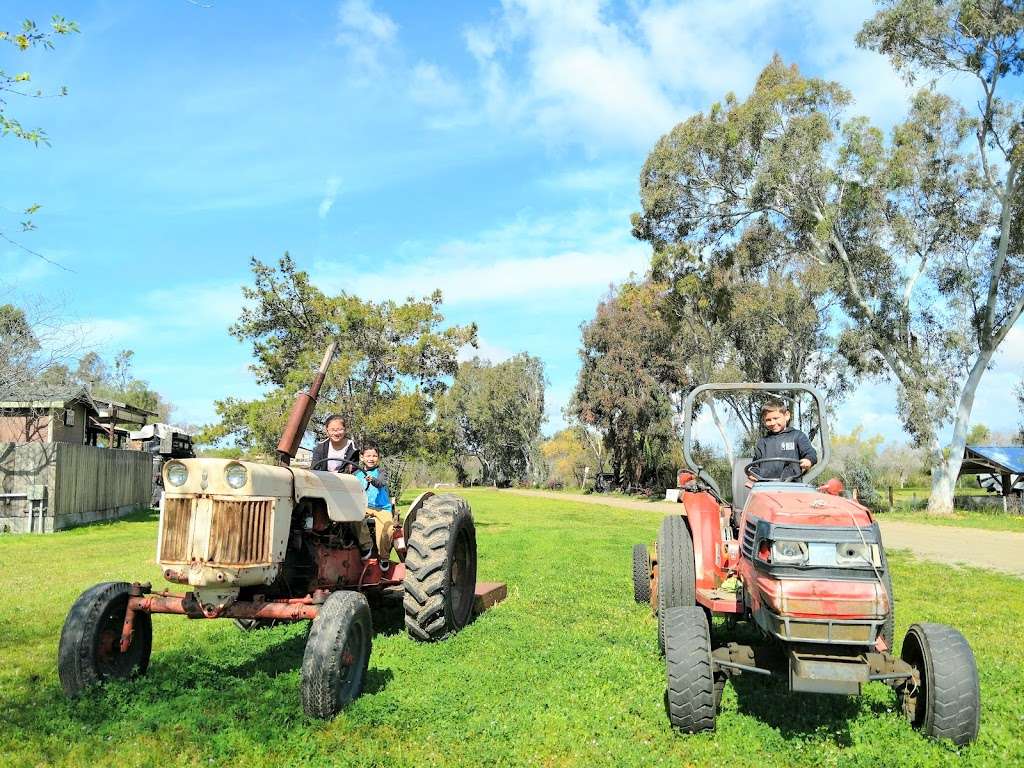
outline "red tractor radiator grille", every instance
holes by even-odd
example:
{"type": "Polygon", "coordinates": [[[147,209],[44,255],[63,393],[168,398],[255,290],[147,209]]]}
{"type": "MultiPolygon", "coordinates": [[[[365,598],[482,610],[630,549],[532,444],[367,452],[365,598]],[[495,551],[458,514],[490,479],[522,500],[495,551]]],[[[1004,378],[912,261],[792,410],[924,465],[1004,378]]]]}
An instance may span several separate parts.
{"type": "Polygon", "coordinates": [[[165,496],[164,501],[161,538],[160,561],[169,563],[186,562],[188,558],[189,532],[194,499],[190,498],[172,498],[165,496]]]}
{"type": "Polygon", "coordinates": [[[213,511],[209,547],[209,561],[216,564],[236,565],[270,564],[273,511],[273,498],[251,499],[229,499],[221,497],[213,499],[213,511]]]}

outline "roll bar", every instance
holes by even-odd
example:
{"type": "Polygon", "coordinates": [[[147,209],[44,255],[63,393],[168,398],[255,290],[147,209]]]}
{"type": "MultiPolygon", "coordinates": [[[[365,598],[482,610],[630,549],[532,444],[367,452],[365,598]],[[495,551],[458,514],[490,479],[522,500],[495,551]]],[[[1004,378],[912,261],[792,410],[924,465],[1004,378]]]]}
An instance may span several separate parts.
{"type": "Polygon", "coordinates": [[[822,449],[822,453],[817,464],[803,476],[806,481],[811,480],[823,471],[827,465],[830,457],[830,445],[824,399],[817,389],[807,384],[774,382],[770,383],[719,383],[700,385],[691,391],[684,402],[684,439],[683,450],[685,462],[690,470],[697,474],[699,468],[692,456],[691,448],[692,442],[691,433],[693,408],[696,398],[707,392],[725,391],[778,392],[805,392],[811,395],[818,409],[819,419],[819,433],[822,449]]]}

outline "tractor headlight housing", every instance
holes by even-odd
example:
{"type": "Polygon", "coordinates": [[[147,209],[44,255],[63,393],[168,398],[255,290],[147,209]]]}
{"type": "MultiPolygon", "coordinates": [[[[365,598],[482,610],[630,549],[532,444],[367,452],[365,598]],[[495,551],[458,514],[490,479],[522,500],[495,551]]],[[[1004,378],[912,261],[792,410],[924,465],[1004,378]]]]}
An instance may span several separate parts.
{"type": "Polygon", "coordinates": [[[167,481],[170,485],[178,487],[182,486],[188,481],[188,469],[182,462],[169,462],[166,468],[166,475],[167,481]]]}
{"type": "Polygon", "coordinates": [[[240,489],[246,484],[248,477],[247,469],[243,465],[236,463],[232,463],[227,466],[225,470],[225,477],[229,486],[234,489],[240,489]]]}
{"type": "Polygon", "coordinates": [[[841,542],[836,545],[836,564],[840,566],[859,566],[872,565],[873,561],[873,547],[869,544],[858,542],[841,542]]]}
{"type": "Polygon", "coordinates": [[[779,565],[789,565],[798,566],[806,564],[808,560],[808,547],[805,542],[780,540],[782,541],[773,541],[771,549],[771,563],[779,565]]]}

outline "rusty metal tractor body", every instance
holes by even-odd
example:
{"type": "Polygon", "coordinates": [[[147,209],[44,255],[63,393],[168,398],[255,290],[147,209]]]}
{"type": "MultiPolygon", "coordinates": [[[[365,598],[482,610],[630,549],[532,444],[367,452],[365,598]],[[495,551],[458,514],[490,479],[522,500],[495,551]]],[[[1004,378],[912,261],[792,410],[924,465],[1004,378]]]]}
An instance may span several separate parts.
{"type": "Polygon", "coordinates": [[[880,681],[895,689],[906,717],[928,735],[966,745],[977,737],[980,708],[977,671],[971,650],[960,632],[939,624],[913,624],[897,657],[893,645],[893,592],[879,527],[867,507],[842,496],[842,485],[834,480],[818,488],[807,483],[828,464],[829,446],[823,399],[813,388],[800,384],[716,384],[696,388],[685,402],[684,452],[689,470],[680,471],[679,512],[663,519],[652,558],[642,544],[634,547],[634,588],[637,601],[649,600],[659,622],[659,641],[666,658],[668,715],[673,725],[686,733],[713,729],[725,681],[741,674],[775,675],[786,681],[791,691],[858,696],[866,682],[880,681]],[[737,391],[808,392],[818,408],[821,461],[799,482],[758,482],[747,488],[748,458],[734,463],[732,500],[726,501],[712,478],[693,459],[691,448],[692,415],[697,397],[718,391],[734,397],[737,391]],[[762,642],[741,643],[717,636],[713,648],[710,630],[714,616],[723,617],[726,633],[740,622],[751,624],[762,642]]]}
{"type": "Polygon", "coordinates": [[[64,624],[58,656],[58,672],[67,695],[76,697],[98,682],[144,674],[149,664],[153,613],[178,614],[195,620],[234,619],[246,630],[282,622],[313,621],[302,667],[302,701],[307,715],[330,718],[361,693],[372,642],[372,624],[366,594],[400,593],[408,633],[417,640],[438,641],[463,627],[475,614],[506,596],[503,583],[476,584],[476,532],[468,502],[454,495],[422,493],[400,517],[392,506],[397,562],[391,561],[389,552],[360,553],[355,526],[376,524],[367,514],[366,486],[352,474],[307,469],[291,465],[337,345],[332,344],[308,393],[300,392],[278,449],[278,465],[213,458],[176,459],[165,463],[156,558],[165,579],[183,589],[154,591],[149,583],[108,582],[85,591],[72,607],[64,624]]]}

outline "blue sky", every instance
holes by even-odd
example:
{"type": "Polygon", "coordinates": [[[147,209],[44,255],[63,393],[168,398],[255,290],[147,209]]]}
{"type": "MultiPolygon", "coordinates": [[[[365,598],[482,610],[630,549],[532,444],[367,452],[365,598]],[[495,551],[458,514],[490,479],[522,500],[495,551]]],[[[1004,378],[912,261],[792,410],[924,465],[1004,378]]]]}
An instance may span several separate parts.
{"type": "MultiPolygon", "coordinates": [[[[629,214],[638,208],[637,175],[649,149],[661,134],[732,89],[743,96],[775,50],[810,74],[838,79],[855,93],[857,110],[888,126],[901,116],[908,90],[880,56],[855,49],[852,36],[872,10],[871,2],[826,3],[741,0],[607,4],[508,0],[504,3],[329,2],[271,3],[172,0],[144,3],[82,2],[53,8],[37,3],[5,3],[0,28],[12,28],[27,16],[42,22],[55,10],[78,21],[82,34],[59,40],[55,51],[0,52],[5,70],[30,70],[38,88],[70,87],[67,98],[8,102],[8,113],[49,133],[49,148],[0,138],[7,181],[0,192],[0,225],[10,233],[27,204],[42,202],[35,231],[20,240],[68,268],[60,269],[12,248],[0,249],[0,299],[55,301],[74,334],[110,357],[123,347],[136,350],[136,373],[176,403],[179,420],[200,424],[212,419],[215,398],[256,395],[248,349],[229,336],[226,329],[238,314],[250,256],[271,262],[287,250],[325,291],[347,290],[371,299],[443,292],[449,321],[479,323],[482,355],[496,361],[522,350],[543,358],[550,379],[548,432],[558,428],[576,377],[579,328],[611,285],[646,269],[649,250],[629,236],[629,214]]],[[[1024,335],[1017,328],[979,393],[976,421],[1009,430],[1017,420],[1002,407],[1024,364],[1024,335]]],[[[864,423],[868,431],[901,440],[891,387],[865,384],[840,410],[840,430],[864,423]]]]}

